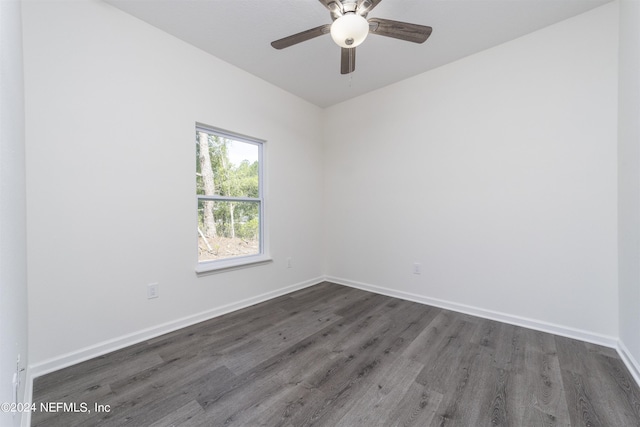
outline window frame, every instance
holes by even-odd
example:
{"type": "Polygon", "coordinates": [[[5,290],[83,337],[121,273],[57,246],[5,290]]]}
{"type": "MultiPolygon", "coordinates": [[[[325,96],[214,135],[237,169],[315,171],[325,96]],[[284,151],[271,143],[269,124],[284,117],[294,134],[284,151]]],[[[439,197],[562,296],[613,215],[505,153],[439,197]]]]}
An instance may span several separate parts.
{"type": "MultiPolygon", "coordinates": [[[[273,261],[267,252],[267,247],[265,227],[264,160],[264,148],[267,140],[255,138],[197,122],[195,128],[196,132],[202,132],[231,140],[254,145],[258,147],[258,198],[212,195],[206,195],[196,194],[196,230],[198,226],[198,202],[203,201],[234,202],[247,202],[258,203],[259,221],[258,220],[259,250],[257,254],[237,256],[215,260],[200,261],[196,250],[196,275],[201,275],[248,267],[254,265],[267,263],[273,261]]],[[[196,248],[198,244],[199,237],[196,231],[196,248]]]]}

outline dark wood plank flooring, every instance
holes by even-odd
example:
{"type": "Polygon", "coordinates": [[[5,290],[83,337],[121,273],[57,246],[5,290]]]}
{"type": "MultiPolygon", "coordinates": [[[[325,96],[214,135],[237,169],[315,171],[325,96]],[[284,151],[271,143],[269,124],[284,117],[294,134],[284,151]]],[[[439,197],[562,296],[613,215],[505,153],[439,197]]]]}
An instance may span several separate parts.
{"type": "Polygon", "coordinates": [[[186,328],[35,379],[33,400],[38,408],[41,402],[65,402],[76,405],[76,411],[45,412],[37,411],[32,414],[32,426],[471,426],[640,426],[640,390],[614,350],[562,337],[328,283],[321,284],[186,328]],[[109,412],[96,412],[94,404],[109,405],[109,412]]]}

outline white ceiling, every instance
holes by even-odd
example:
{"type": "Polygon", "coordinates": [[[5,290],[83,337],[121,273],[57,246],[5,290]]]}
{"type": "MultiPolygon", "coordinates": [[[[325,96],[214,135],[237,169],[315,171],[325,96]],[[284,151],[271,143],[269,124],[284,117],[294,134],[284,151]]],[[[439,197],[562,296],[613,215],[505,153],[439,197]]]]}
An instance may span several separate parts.
{"type": "Polygon", "coordinates": [[[355,73],[340,75],[340,50],[328,34],[282,50],[275,50],[270,45],[271,41],[332,21],[328,11],[318,0],[104,0],[108,3],[217,57],[321,107],[326,107],[418,74],[510,40],[605,4],[608,0],[384,0],[369,14],[369,18],[376,17],[433,26],[433,35],[423,44],[416,44],[371,34],[357,50],[355,73]]]}

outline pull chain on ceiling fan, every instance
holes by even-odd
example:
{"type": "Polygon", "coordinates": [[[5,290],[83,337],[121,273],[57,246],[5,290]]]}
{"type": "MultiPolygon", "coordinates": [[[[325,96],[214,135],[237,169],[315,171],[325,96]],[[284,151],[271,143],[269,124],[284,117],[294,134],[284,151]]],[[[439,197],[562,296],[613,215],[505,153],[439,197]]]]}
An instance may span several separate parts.
{"type": "Polygon", "coordinates": [[[333,39],[341,48],[341,74],[349,74],[355,70],[355,48],[363,42],[370,33],[417,43],[422,43],[426,41],[432,32],[432,27],[378,18],[366,19],[368,13],[378,5],[382,0],[319,0],[330,12],[333,23],[320,26],[275,41],[270,44],[277,49],[283,49],[319,36],[330,33],[333,39]]]}

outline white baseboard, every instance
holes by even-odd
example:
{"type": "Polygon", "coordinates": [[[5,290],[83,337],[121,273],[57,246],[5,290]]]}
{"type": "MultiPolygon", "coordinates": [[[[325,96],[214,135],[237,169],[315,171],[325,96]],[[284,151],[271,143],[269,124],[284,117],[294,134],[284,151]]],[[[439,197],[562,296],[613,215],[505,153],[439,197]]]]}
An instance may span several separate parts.
{"type": "Polygon", "coordinates": [[[336,277],[326,276],[325,280],[339,284],[393,297],[420,303],[445,309],[523,327],[579,340],[612,348],[617,348],[618,344],[617,338],[578,329],[508,314],[438,299],[428,297],[421,295],[378,286],[336,277]]]}
{"type": "Polygon", "coordinates": [[[30,366],[29,370],[30,374],[27,383],[32,383],[35,378],[60,369],[97,357],[128,346],[142,342],[185,327],[189,326],[241,309],[293,292],[322,282],[324,278],[318,277],[273,291],[192,315],[119,337],[68,353],[30,366]]]}
{"type": "Polygon", "coordinates": [[[640,386],[640,365],[639,361],[634,358],[631,353],[622,341],[618,341],[618,345],[617,350],[622,360],[625,364],[634,378],[637,384],[640,386]]]}

